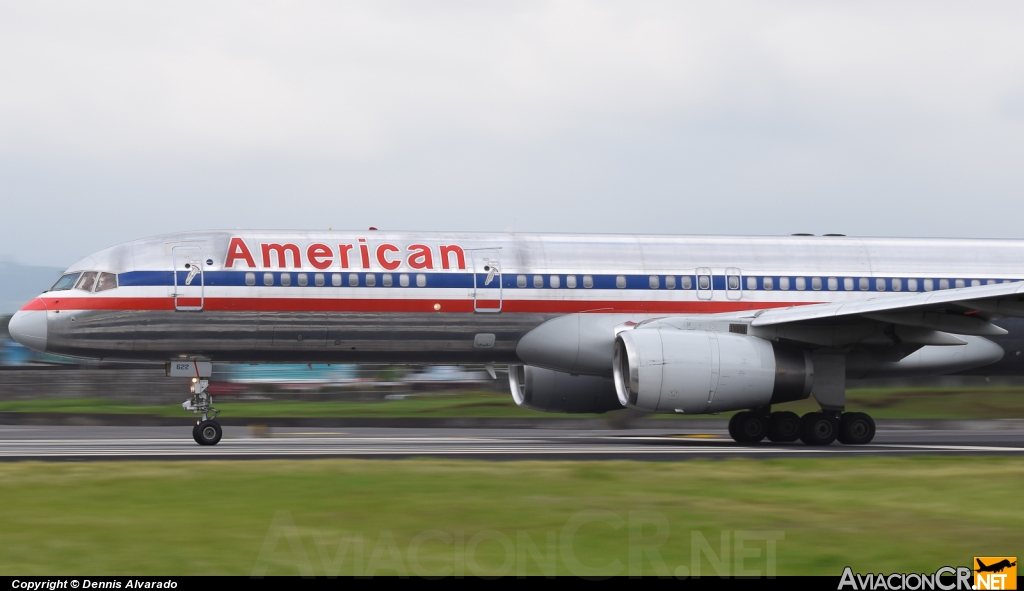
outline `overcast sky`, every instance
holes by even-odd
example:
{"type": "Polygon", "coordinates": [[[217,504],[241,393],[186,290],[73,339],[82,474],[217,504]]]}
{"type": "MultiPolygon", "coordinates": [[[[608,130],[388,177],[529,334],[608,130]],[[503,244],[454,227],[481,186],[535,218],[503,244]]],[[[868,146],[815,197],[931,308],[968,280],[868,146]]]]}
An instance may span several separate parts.
{"type": "Polygon", "coordinates": [[[793,232],[1024,238],[1024,5],[1019,2],[527,2],[97,2],[0,2],[0,259],[61,267],[104,246],[163,232],[211,228],[320,228],[503,231],[514,217],[517,231],[553,231],[786,234],[793,232]]]}

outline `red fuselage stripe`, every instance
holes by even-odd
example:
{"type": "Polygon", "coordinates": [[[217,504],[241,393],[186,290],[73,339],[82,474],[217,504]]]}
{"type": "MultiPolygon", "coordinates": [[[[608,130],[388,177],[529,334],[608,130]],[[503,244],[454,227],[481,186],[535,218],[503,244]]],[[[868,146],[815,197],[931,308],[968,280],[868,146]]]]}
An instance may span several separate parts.
{"type": "MultiPolygon", "coordinates": [[[[474,300],[420,299],[337,299],[305,298],[206,298],[202,305],[205,311],[270,312],[441,312],[470,313],[474,311],[474,300]]],[[[504,300],[501,311],[509,313],[570,313],[587,312],[610,313],[691,313],[702,314],[804,305],[810,302],[674,301],[597,301],[575,300],[504,300]]],[[[60,298],[36,298],[21,310],[81,311],[88,310],[131,311],[174,311],[175,298],[64,297],[60,298]]],[[[193,307],[201,305],[199,298],[178,298],[178,307],[193,307]]],[[[477,303],[478,308],[494,308],[498,304],[489,300],[477,303]]]]}

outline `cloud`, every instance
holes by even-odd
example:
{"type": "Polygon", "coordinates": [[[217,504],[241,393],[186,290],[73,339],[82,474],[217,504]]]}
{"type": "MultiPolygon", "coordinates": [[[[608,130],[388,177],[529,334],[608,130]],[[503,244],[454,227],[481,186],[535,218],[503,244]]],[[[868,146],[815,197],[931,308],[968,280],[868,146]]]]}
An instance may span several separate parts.
{"type": "Polygon", "coordinates": [[[794,231],[911,235],[1022,235],[1013,220],[1021,214],[1021,75],[1024,70],[1024,9],[1014,3],[928,3],[570,2],[349,2],[2,3],[0,9],[0,186],[8,222],[0,247],[27,262],[66,262],[79,254],[147,233],[211,226],[300,227],[373,225],[414,229],[502,229],[512,217],[526,230],[784,233],[794,231]]]}

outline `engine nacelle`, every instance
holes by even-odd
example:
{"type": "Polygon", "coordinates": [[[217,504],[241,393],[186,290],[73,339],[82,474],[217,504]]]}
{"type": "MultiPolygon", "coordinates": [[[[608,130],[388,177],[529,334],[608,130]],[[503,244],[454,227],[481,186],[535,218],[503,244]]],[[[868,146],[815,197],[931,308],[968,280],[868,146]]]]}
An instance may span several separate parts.
{"type": "Polygon", "coordinates": [[[616,337],[613,366],[614,382],[619,402],[624,406],[648,412],[683,412],[689,414],[711,413],[751,408],[806,398],[810,392],[813,379],[813,363],[809,353],[750,336],[701,330],[641,329],[622,332],[616,337]]]}
{"type": "Polygon", "coordinates": [[[598,376],[576,375],[531,366],[511,365],[509,369],[509,381],[514,400],[518,406],[537,411],[569,413],[603,413],[610,410],[622,409],[614,384],[610,379],[598,376]]]}

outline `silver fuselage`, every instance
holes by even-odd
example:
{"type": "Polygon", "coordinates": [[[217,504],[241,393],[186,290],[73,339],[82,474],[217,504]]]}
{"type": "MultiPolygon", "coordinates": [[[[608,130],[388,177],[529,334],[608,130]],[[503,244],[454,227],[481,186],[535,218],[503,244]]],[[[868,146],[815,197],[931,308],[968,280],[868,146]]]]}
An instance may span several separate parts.
{"type": "MultiPolygon", "coordinates": [[[[879,297],[880,292],[933,290],[1024,279],[1024,241],[823,237],[767,237],[361,232],[264,232],[206,231],[159,236],[115,246],[78,261],[66,273],[116,273],[117,287],[100,291],[73,289],[46,292],[19,312],[23,326],[26,315],[34,312],[36,330],[44,330],[37,347],[54,354],[85,358],[164,361],[186,357],[222,362],[383,363],[521,363],[515,348],[524,335],[550,319],[573,313],[622,315],[642,319],[684,315],[725,314],[758,309],[879,297]]],[[[1021,374],[1024,364],[1019,352],[1024,325],[1017,319],[998,320],[1010,334],[993,339],[1009,353],[985,373],[1021,374]]]]}

